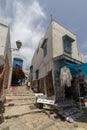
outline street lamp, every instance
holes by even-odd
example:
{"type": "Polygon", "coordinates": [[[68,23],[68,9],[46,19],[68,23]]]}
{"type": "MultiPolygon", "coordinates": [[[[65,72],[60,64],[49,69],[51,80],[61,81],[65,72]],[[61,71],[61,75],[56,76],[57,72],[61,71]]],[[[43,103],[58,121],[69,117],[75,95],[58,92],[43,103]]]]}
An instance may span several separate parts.
{"type": "MultiPolygon", "coordinates": [[[[19,40],[17,40],[16,43],[17,48],[10,48],[6,47],[7,49],[15,51],[16,50],[17,51],[21,48],[22,44],[23,43],[19,40]]],[[[1,46],[0,47],[5,47],[3,45],[1,46]]]]}
{"type": "Polygon", "coordinates": [[[17,40],[16,43],[17,48],[7,48],[14,51],[19,51],[20,47],[21,49],[22,43],[20,40],[17,40]]]}
{"type": "Polygon", "coordinates": [[[17,48],[19,51],[20,47],[21,49],[22,43],[19,39],[18,41],[16,41],[17,48]]]}

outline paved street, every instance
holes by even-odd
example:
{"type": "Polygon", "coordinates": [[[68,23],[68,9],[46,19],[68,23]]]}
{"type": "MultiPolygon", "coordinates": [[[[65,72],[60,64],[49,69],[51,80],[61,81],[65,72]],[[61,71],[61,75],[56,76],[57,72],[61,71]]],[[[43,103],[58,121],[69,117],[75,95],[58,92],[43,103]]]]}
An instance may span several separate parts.
{"type": "Polygon", "coordinates": [[[1,125],[0,123],[0,130],[87,130],[87,116],[80,121],[79,122],[69,123],[65,121],[61,121],[60,118],[56,118],[56,117],[55,113],[50,114],[49,112],[49,108],[48,111],[45,106],[44,109],[37,109],[37,107],[35,105],[35,98],[34,94],[31,90],[27,90],[25,86],[23,87],[17,87],[16,89],[12,89],[7,92],[7,96],[6,99],[7,99],[5,105],[6,110],[4,114],[4,121],[1,125]],[[85,122],[82,122],[83,121],[85,122]]]}

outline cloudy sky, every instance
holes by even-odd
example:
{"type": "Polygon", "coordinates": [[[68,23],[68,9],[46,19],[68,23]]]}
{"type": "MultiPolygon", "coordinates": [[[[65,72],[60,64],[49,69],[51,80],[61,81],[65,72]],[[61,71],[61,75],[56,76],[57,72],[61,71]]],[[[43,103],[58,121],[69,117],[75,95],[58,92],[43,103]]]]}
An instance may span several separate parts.
{"type": "Polygon", "coordinates": [[[54,20],[55,20],[62,25],[67,28],[71,31],[77,35],[77,39],[78,47],[79,51],[83,53],[85,56],[85,60],[87,63],[87,0],[0,0],[0,19],[2,19],[8,22],[9,22],[10,27],[11,39],[11,44],[14,48],[15,46],[15,41],[20,40],[21,40],[23,45],[19,52],[19,54],[25,57],[27,62],[27,67],[30,65],[31,59],[38,44],[40,39],[43,37],[50,22],[50,14],[52,14],[54,20]]]}

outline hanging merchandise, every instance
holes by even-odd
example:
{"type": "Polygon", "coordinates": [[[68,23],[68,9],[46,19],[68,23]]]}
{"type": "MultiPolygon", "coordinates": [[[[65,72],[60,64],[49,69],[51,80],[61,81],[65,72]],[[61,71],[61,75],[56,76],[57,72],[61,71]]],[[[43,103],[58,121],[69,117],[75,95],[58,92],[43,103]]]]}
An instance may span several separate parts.
{"type": "Polygon", "coordinates": [[[87,86],[87,75],[85,75],[84,78],[84,82],[87,86]]]}
{"type": "Polygon", "coordinates": [[[78,73],[77,71],[76,78],[80,81],[78,82],[83,82],[84,81],[84,77],[82,73],[82,70],[78,69],[78,73]]]}
{"type": "Polygon", "coordinates": [[[60,76],[60,78],[61,86],[65,86],[66,85],[68,87],[72,86],[71,85],[72,76],[70,71],[69,68],[68,69],[65,65],[62,69],[61,67],[60,76]]]}
{"type": "MultiPolygon", "coordinates": [[[[85,93],[84,97],[87,98],[87,75],[85,75],[84,78],[84,89],[85,93]]],[[[87,99],[86,98],[86,100],[87,100],[87,99]]]]}

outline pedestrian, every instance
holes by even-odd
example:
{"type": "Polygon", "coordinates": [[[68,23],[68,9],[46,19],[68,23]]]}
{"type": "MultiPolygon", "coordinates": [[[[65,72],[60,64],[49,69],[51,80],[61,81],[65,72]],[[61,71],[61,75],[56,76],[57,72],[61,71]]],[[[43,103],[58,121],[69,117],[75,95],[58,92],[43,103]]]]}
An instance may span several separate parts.
{"type": "Polygon", "coordinates": [[[27,85],[28,89],[30,89],[30,85],[31,85],[29,81],[28,80],[27,85]]]}

